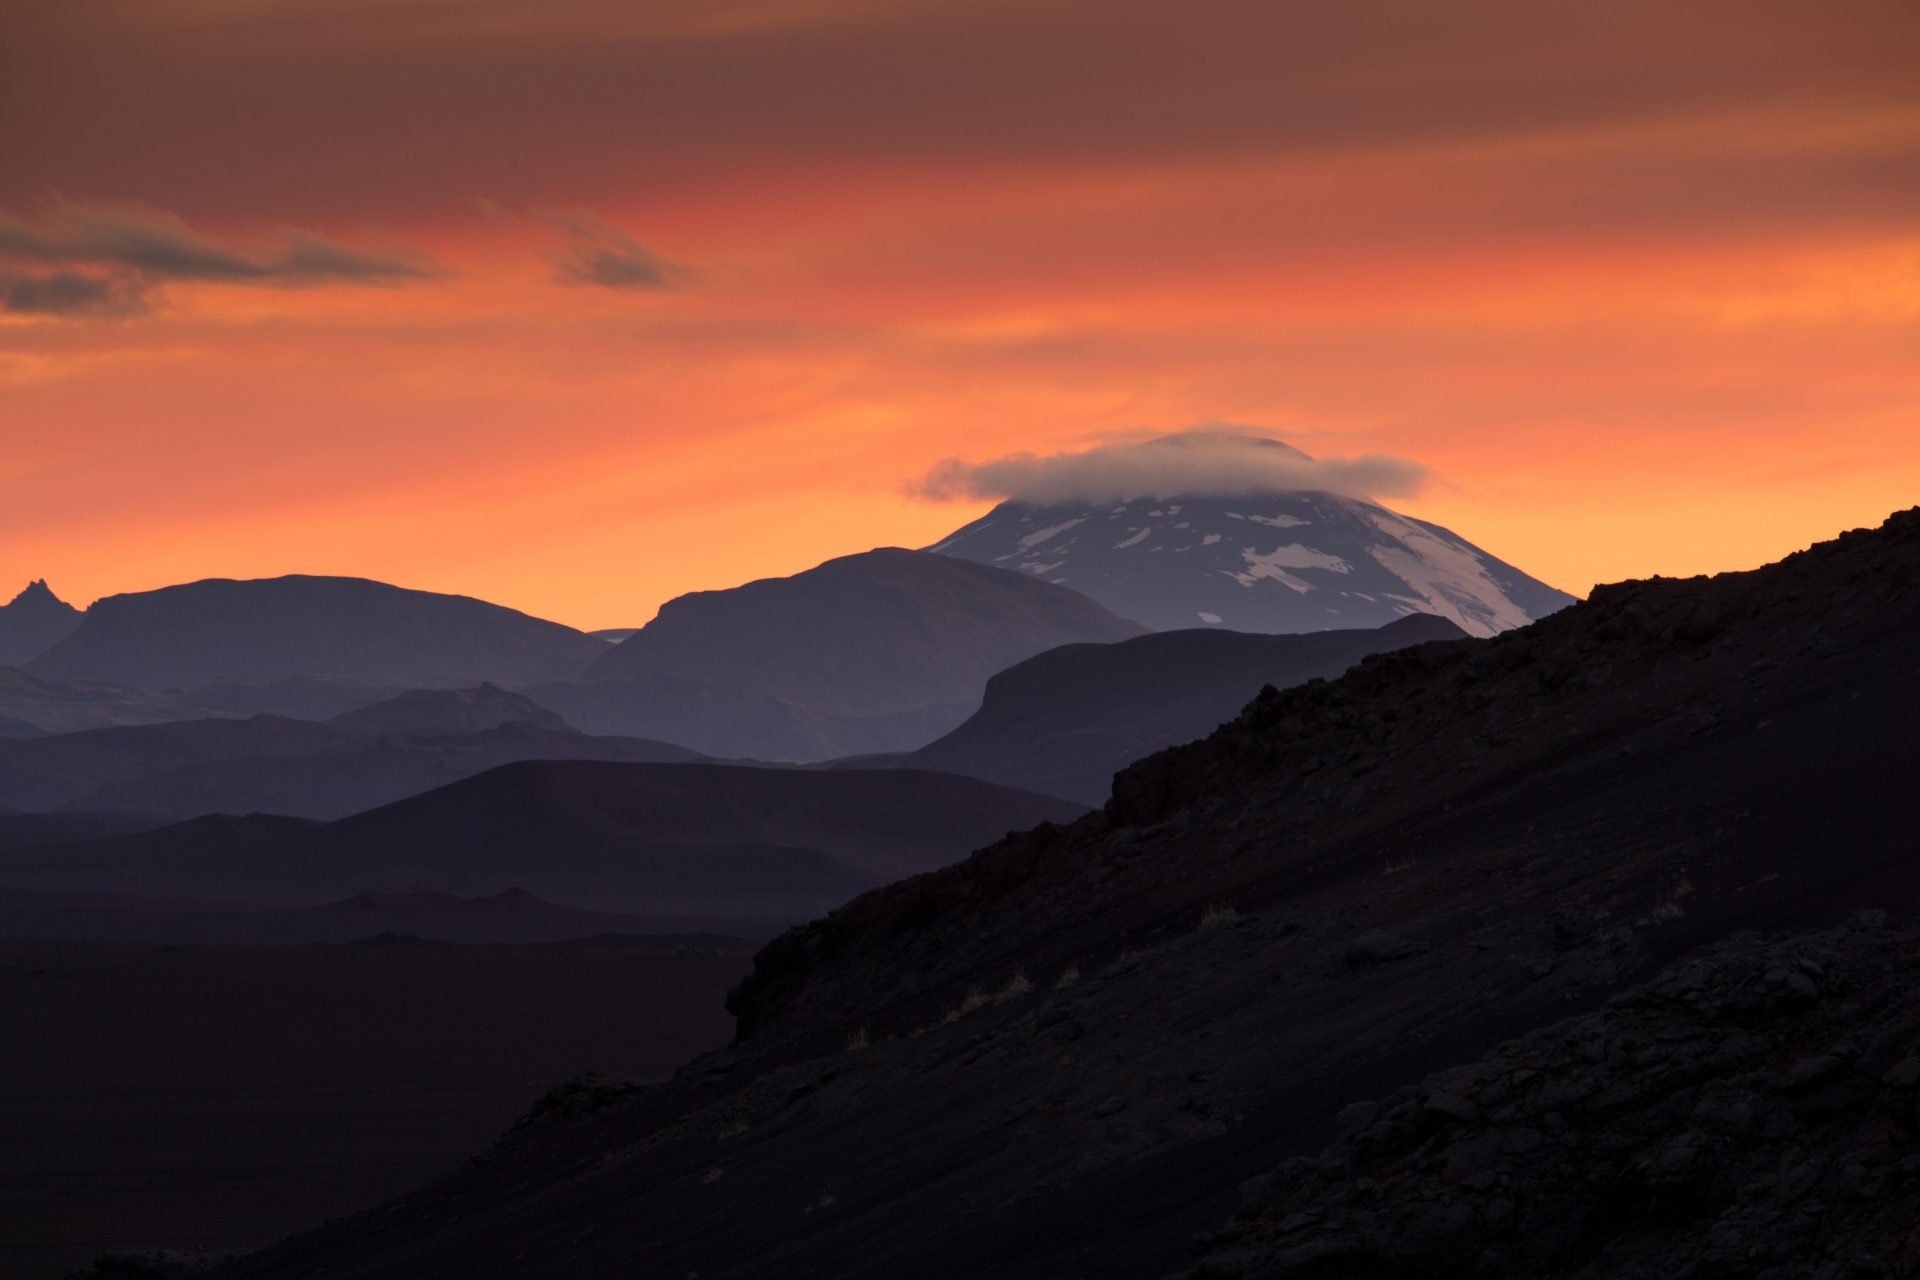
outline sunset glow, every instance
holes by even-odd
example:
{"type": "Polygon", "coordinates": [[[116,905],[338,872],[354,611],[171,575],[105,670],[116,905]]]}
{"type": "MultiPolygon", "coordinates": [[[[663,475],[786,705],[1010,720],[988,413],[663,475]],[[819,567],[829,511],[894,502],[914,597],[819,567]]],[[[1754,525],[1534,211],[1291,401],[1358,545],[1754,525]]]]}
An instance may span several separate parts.
{"type": "Polygon", "coordinates": [[[800,569],[872,545],[925,546],[987,507],[911,497],[908,485],[940,460],[1055,451],[1227,422],[1327,455],[1412,458],[1436,478],[1395,508],[1448,526],[1555,586],[1749,567],[1920,498],[1920,9],[1897,2],[1557,5],[1380,0],[1341,4],[812,0],[515,6],[435,0],[74,0],[6,7],[0,43],[0,597],[40,576],[73,602],[195,578],[333,572],[479,596],[580,627],[639,626],[671,595],[800,569]]]}

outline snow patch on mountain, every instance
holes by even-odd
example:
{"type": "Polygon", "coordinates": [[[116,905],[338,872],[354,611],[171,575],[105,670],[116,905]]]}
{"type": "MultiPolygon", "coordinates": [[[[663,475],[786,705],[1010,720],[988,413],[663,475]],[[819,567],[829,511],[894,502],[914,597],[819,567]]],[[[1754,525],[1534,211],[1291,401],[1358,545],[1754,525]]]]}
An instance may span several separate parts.
{"type": "Polygon", "coordinates": [[[1003,565],[1056,584],[1066,583],[1123,616],[1163,630],[1193,627],[1195,621],[1247,631],[1292,632],[1384,625],[1412,612],[1445,617],[1472,635],[1492,635],[1563,607],[1572,600],[1442,528],[1401,515],[1371,501],[1323,492],[1303,491],[1215,498],[1180,494],[1118,502],[1034,504],[1009,501],[932,547],[945,555],[1003,565]]]}

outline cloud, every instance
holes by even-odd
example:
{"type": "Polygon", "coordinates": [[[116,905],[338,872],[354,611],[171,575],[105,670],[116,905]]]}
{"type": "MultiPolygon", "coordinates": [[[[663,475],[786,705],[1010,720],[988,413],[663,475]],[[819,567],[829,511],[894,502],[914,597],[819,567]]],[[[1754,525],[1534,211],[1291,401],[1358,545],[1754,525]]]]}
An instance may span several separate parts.
{"type": "Polygon", "coordinates": [[[1431,478],[1425,466],[1385,454],[1349,458],[1314,458],[1276,440],[1209,429],[1198,429],[1142,443],[1101,445],[1083,451],[1045,455],[1022,453],[977,463],[947,458],[907,487],[911,495],[939,502],[1008,499],[1037,503],[1116,500],[1142,497],[1219,496],[1293,490],[1321,490],[1359,497],[1405,496],[1416,492],[1431,478]]]}
{"type": "Polygon", "coordinates": [[[221,241],[195,231],[173,213],[146,208],[57,204],[38,222],[0,213],[0,261],[50,271],[4,274],[5,310],[13,313],[55,315],[125,315],[144,310],[148,292],[165,283],[224,283],[278,287],[302,287],[333,283],[398,284],[437,274],[425,259],[411,253],[378,253],[355,249],[311,232],[286,230],[272,240],[248,246],[221,241]]]}
{"type": "Polygon", "coordinates": [[[565,232],[569,242],[553,254],[554,280],[560,284],[630,290],[660,290],[680,287],[693,278],[692,270],[650,250],[592,213],[578,211],[561,214],[547,214],[545,219],[565,232]]]}
{"type": "Polygon", "coordinates": [[[101,277],[66,271],[58,271],[42,275],[0,273],[0,312],[19,315],[104,317],[134,315],[146,311],[145,290],[137,281],[121,277],[101,277]]]}

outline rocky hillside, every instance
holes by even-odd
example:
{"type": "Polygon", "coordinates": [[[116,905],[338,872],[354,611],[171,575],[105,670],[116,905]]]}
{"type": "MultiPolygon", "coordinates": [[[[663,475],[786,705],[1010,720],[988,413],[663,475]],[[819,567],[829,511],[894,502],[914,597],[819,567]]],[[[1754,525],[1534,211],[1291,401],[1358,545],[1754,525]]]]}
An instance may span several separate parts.
{"type": "Polygon", "coordinates": [[[1593,1012],[1504,1044],[1489,1056],[1340,1112],[1338,1141],[1242,1185],[1240,1210],[1224,1229],[1201,1238],[1190,1280],[1315,1280],[1351,1276],[1632,1276],[1652,1280],[1704,1277],[1906,1276],[1920,1273],[1914,1206],[1920,1191],[1920,933],[1890,927],[1884,911],[1862,911],[1845,930],[1762,939],[1751,935],[1708,950],[1593,1012]]]}

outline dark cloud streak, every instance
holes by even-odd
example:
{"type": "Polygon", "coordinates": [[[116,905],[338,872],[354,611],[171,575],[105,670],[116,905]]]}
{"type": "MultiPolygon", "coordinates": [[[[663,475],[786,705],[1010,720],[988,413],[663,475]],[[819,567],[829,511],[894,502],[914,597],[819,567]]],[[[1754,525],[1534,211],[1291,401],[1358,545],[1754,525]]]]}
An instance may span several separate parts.
{"type": "Polygon", "coordinates": [[[548,220],[567,234],[568,243],[552,255],[555,281],[560,284],[632,290],[664,290],[682,286],[692,278],[691,270],[654,252],[589,212],[546,215],[548,220]]]}
{"type": "Polygon", "coordinates": [[[93,276],[69,271],[58,271],[40,275],[0,273],[0,311],[17,315],[75,317],[114,317],[140,314],[146,310],[145,291],[137,281],[122,278],[93,276]]]}
{"type": "Polygon", "coordinates": [[[378,254],[352,249],[310,232],[283,232],[278,243],[249,251],[195,232],[175,215],[152,209],[96,207],[61,204],[37,224],[13,215],[0,214],[0,258],[47,266],[86,266],[134,272],[146,283],[180,281],[299,286],[332,282],[401,283],[435,273],[416,255],[378,254]]]}

